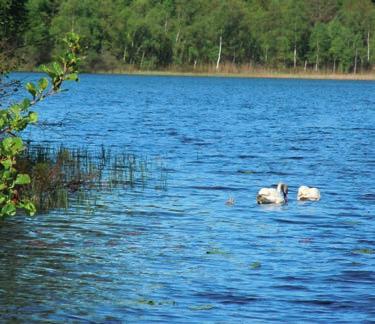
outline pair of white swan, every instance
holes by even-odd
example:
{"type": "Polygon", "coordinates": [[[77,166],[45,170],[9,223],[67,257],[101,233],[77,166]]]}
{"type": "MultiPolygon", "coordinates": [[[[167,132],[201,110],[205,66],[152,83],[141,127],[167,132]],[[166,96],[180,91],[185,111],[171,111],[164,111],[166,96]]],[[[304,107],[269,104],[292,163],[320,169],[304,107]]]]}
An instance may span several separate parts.
{"type": "MultiPolygon", "coordinates": [[[[288,202],[288,186],[283,183],[279,183],[276,188],[263,188],[259,191],[256,199],[258,204],[283,204],[288,202]]],[[[302,186],[298,189],[297,200],[307,200],[316,201],[320,200],[320,193],[319,189],[315,188],[311,188],[306,186],[302,186]]]]}

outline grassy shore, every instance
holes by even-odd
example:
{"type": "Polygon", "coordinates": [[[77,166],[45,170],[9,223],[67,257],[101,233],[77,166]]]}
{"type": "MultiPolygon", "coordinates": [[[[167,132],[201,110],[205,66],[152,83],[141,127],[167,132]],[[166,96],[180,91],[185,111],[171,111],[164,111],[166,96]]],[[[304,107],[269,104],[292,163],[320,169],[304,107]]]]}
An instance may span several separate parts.
{"type": "Polygon", "coordinates": [[[169,67],[164,69],[154,70],[139,69],[129,66],[123,69],[119,68],[90,71],[86,71],[93,73],[118,74],[143,75],[179,76],[190,76],[213,77],[231,77],[254,78],[267,78],[290,79],[306,79],[351,80],[375,80],[375,71],[366,71],[355,73],[334,73],[330,70],[320,71],[315,71],[311,69],[304,70],[303,68],[295,69],[271,69],[248,67],[249,66],[239,67],[227,64],[221,66],[219,70],[217,71],[214,66],[206,66],[194,68],[190,67],[180,68],[182,67],[169,67]]]}
{"type": "Polygon", "coordinates": [[[332,73],[315,73],[307,72],[303,73],[283,72],[257,72],[235,73],[211,72],[188,72],[174,71],[156,70],[158,71],[150,70],[144,70],[140,71],[98,71],[98,73],[115,74],[145,75],[166,76],[183,76],[206,77],[222,77],[245,78],[264,78],[287,79],[305,79],[328,80],[368,80],[375,81],[375,73],[359,73],[355,74],[351,73],[346,74],[332,73]]]}
{"type": "MultiPolygon", "coordinates": [[[[140,69],[134,66],[126,65],[125,67],[105,68],[106,69],[98,68],[94,69],[86,68],[81,71],[85,73],[110,74],[144,75],[165,76],[182,76],[205,77],[222,77],[245,78],[264,78],[287,79],[306,79],[329,80],[368,80],[375,81],[375,70],[370,70],[360,71],[356,73],[345,73],[339,72],[333,73],[332,70],[326,70],[316,71],[312,69],[305,70],[302,68],[292,69],[294,68],[284,69],[272,69],[237,66],[225,64],[218,70],[213,66],[203,66],[195,68],[191,67],[185,67],[173,66],[162,69],[140,69]]],[[[20,72],[34,71],[38,71],[37,69],[25,66],[19,69],[20,72]]]]}

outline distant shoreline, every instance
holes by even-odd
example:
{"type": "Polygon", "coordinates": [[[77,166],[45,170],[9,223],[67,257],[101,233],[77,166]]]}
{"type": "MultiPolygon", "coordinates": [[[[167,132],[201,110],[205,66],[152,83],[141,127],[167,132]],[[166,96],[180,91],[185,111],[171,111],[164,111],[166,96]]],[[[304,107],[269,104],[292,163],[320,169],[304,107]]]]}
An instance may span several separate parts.
{"type": "MultiPolygon", "coordinates": [[[[333,73],[306,71],[300,71],[296,72],[292,71],[256,71],[234,72],[225,72],[199,71],[195,72],[189,71],[163,70],[126,70],[115,69],[111,70],[91,70],[85,71],[84,69],[81,73],[88,74],[125,75],[163,76],[169,76],[204,77],[213,77],[244,78],[260,78],[283,79],[299,79],[322,80],[340,80],[363,81],[375,81],[375,72],[356,73],[358,74],[350,73],[333,73]]],[[[35,70],[29,71],[21,69],[17,72],[40,72],[35,70]]]]}
{"type": "Polygon", "coordinates": [[[100,70],[96,71],[85,71],[82,73],[97,74],[143,75],[148,76],[175,76],[198,77],[218,77],[241,78],[262,78],[285,79],[301,79],[324,80],[344,80],[375,81],[375,72],[357,73],[358,74],[348,73],[347,74],[341,73],[326,73],[304,72],[289,72],[267,71],[241,72],[200,72],[165,70],[113,70],[109,71],[105,70],[100,70]]]}

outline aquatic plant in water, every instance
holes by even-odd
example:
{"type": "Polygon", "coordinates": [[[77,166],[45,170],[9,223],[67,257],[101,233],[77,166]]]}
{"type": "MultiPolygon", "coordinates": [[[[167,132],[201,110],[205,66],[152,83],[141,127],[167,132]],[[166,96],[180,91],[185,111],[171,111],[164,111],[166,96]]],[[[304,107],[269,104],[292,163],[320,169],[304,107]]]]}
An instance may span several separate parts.
{"type": "Polygon", "coordinates": [[[149,184],[156,189],[166,190],[167,186],[166,182],[167,178],[164,163],[154,163],[151,159],[138,157],[133,153],[119,152],[115,153],[103,146],[97,150],[90,150],[82,148],[71,148],[29,144],[17,162],[17,169],[21,172],[30,174],[30,183],[22,187],[22,195],[29,198],[39,211],[47,211],[54,208],[68,208],[70,200],[85,200],[90,197],[90,192],[95,191],[113,190],[117,188],[130,189],[137,187],[145,188],[149,184]]]}

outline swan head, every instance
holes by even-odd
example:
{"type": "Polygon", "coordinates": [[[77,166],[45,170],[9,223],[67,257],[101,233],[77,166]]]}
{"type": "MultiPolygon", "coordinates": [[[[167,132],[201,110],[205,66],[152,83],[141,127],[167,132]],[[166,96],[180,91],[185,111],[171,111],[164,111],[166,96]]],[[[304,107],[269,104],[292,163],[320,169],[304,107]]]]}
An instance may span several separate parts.
{"type": "Polygon", "coordinates": [[[287,198],[288,192],[288,187],[287,185],[283,183],[279,183],[277,187],[277,190],[282,193],[284,198],[285,202],[288,202],[288,196],[287,198]]]}

